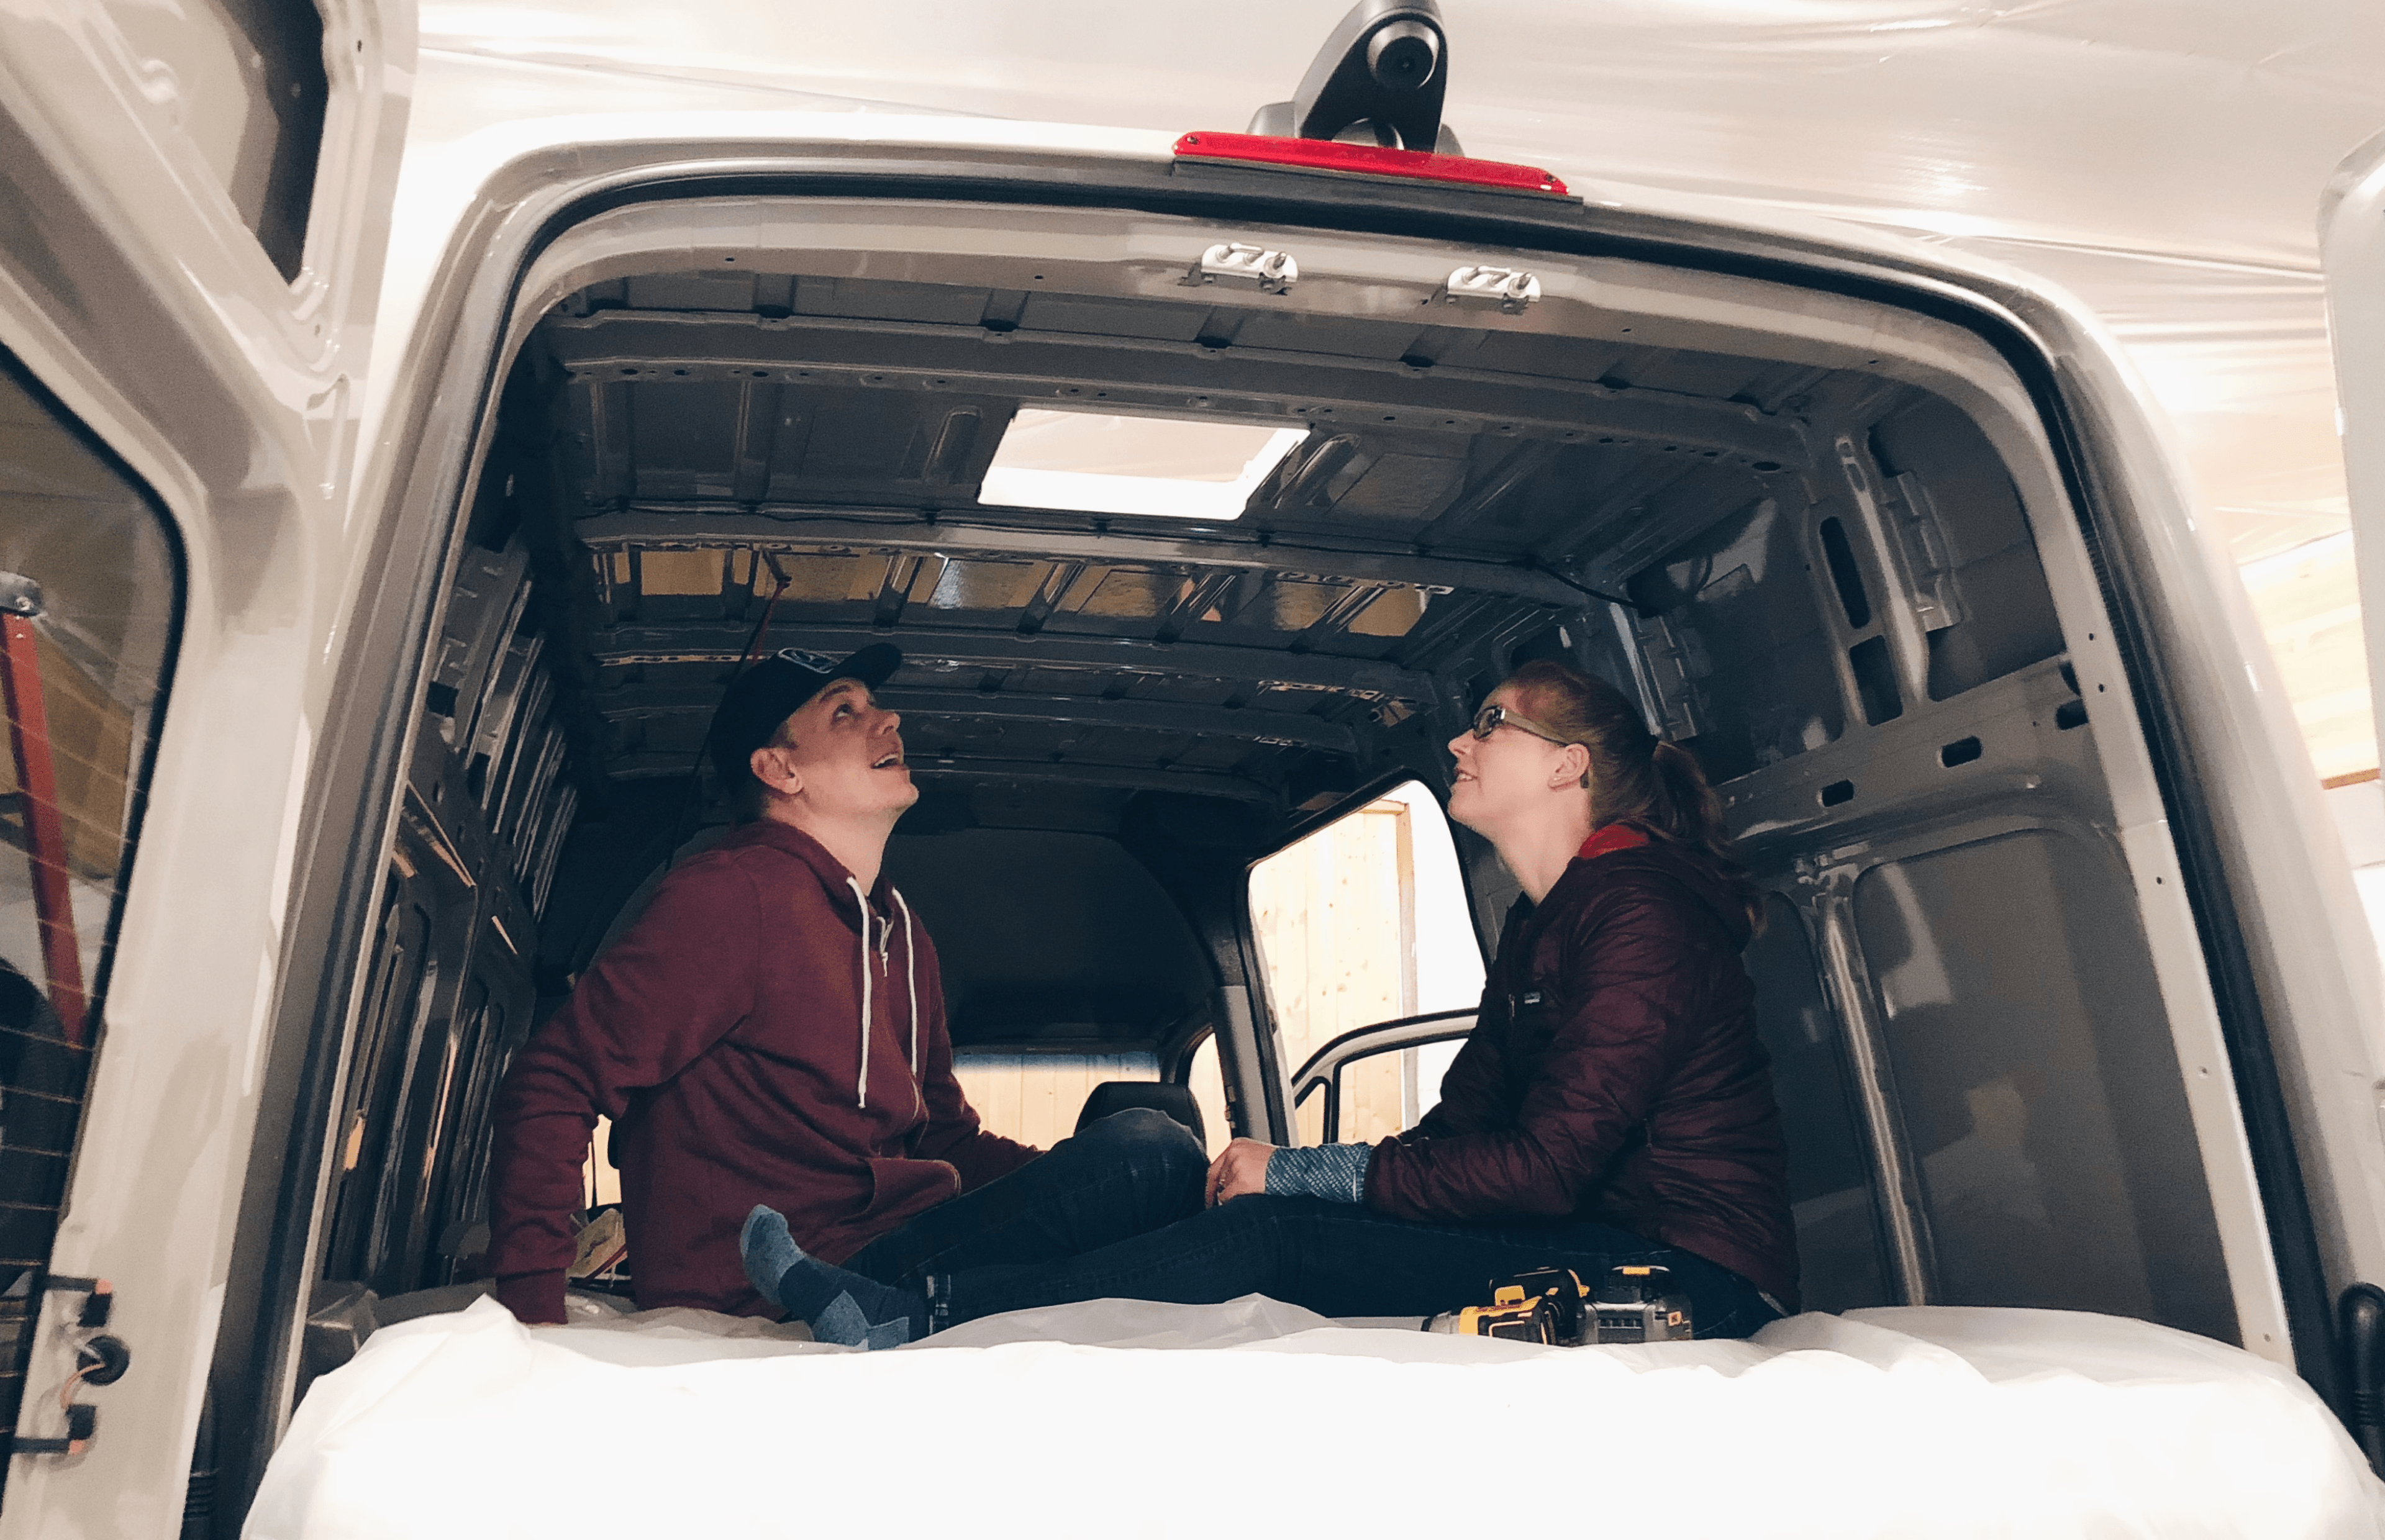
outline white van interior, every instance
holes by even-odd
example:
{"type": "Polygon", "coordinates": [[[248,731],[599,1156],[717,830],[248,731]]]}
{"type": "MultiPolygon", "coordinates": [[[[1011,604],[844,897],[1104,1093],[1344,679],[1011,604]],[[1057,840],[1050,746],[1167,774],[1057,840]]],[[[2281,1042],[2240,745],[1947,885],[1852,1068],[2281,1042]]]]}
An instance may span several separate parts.
{"type": "MultiPolygon", "coordinates": [[[[483,1275],[491,1102],[510,1059],[675,858],[730,819],[700,752],[717,699],[743,661],[785,646],[832,654],[891,640],[905,660],[887,687],[923,794],[889,846],[889,869],[936,938],[959,1052],[1134,1066],[1149,1084],[1100,1091],[1200,1117],[1188,1082],[1212,1046],[1232,1133],[1292,1140],[1296,1098],[1368,1055],[1463,1034],[1465,1015],[1385,1022],[1292,1063],[1276,1031],[1246,899],[1250,865],[1405,782],[1446,795],[1449,739],[1514,666],[1558,656],[1617,683],[1720,789],[1768,915],[1748,955],[1786,1124],[1808,1309],[1934,1303],[2091,1310],[2183,1329],[2292,1365],[2327,1306],[2280,1094],[2208,840],[2124,603],[2127,573],[2055,396],[2009,340],[1956,307],[1640,240],[1609,240],[1555,180],[1382,189],[1227,159],[1180,159],[1168,195],[1094,189],[1059,174],[917,186],[695,180],[591,203],[542,236],[480,348],[481,397],[419,406],[468,448],[425,529],[436,591],[398,643],[364,625],[360,682],[388,669],[388,834],[342,851],[372,902],[326,962],[317,1031],[275,1034],[192,1478],[198,1521],[230,1534],[306,1388],[380,1325],[456,1305],[483,1275]]],[[[74,807],[122,837],[42,833],[30,785],[12,787],[0,919],[79,937],[98,990],[181,594],[164,515],[14,366],[0,385],[0,429],[75,446],[136,560],[27,545],[0,568],[44,575],[44,593],[0,608],[40,624],[44,680],[96,679],[74,807]]],[[[1,1068],[7,1129],[46,1127],[22,1190],[47,1199],[0,1209],[0,1261],[29,1279],[48,1259],[89,1045],[37,999],[0,1028],[56,1085],[1,1068]]],[[[1476,943],[1487,953],[1517,891],[1485,843],[1455,831],[1476,943]]],[[[32,1304],[0,1291],[0,1322],[21,1335],[32,1304]]],[[[2323,1348],[2297,1366],[2327,1389],[2323,1348]]]]}
{"type": "MultiPolygon", "coordinates": [[[[455,501],[452,576],[429,660],[359,1012],[341,1055],[322,1220],[301,1279],[257,1279],[266,1310],[317,1319],[283,1397],[354,1349],[363,1288],[384,1303],[472,1280],[484,1242],[490,1097],[507,1060],[677,848],[729,815],[698,774],[701,742],[723,683],[754,651],[895,642],[905,664],[888,687],[923,795],[890,847],[890,868],[937,937],[962,1053],[1143,1054],[1167,1083],[1216,1037],[1235,1131],[1284,1138],[1288,1110],[1242,893],[1249,863],[1399,780],[1446,788],[1446,742],[1494,681],[1525,659],[1562,655],[1626,687],[1721,787],[1769,913],[1751,956],[1790,1141],[1809,1306],[1942,1302],[2094,1310],[2240,1342],[2279,1326],[2229,1261],[2222,1211],[2116,813],[2114,734],[2135,727],[2079,665],[2089,590],[2057,473],[1983,349],[1948,326],[1626,260],[1532,254],[1527,304],[1452,293],[1467,249],[1427,238],[1086,209],[719,196],[624,206],[568,232],[527,279],[473,478],[455,501]],[[1149,435],[1219,425],[1290,444],[1222,515],[1114,512],[985,495],[1020,425],[1092,439],[1090,454],[1045,444],[1041,464],[1217,486],[1245,473],[1247,437],[1218,469],[1149,435]],[[1216,280],[1201,265],[1224,236],[1298,263],[1289,286],[1216,280]]],[[[274,1323],[225,1324],[217,1429],[271,1427],[256,1358],[274,1323]]],[[[1484,844],[1460,834],[1477,928],[1487,949],[1515,892],[1484,844]]]]}

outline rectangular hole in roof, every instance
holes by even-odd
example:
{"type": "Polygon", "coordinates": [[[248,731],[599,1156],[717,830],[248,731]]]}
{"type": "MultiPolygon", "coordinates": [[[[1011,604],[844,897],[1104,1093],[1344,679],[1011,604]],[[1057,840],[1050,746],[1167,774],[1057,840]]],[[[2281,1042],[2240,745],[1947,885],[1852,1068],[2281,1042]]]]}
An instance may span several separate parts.
{"type": "Polygon", "coordinates": [[[1007,428],[982,482],[978,501],[987,505],[1225,520],[1240,516],[1248,497],[1308,430],[1256,424],[1020,408],[1007,428]]]}

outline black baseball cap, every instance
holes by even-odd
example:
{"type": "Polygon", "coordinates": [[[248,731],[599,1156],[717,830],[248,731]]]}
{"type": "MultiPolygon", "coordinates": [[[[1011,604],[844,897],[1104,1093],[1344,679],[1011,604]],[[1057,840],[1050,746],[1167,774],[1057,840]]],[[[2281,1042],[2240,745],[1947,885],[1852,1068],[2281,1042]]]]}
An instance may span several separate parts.
{"type": "Polygon", "coordinates": [[[840,662],[830,657],[792,648],[780,650],[744,667],[730,682],[714,716],[706,740],[723,788],[733,794],[743,789],[751,778],[751,752],[768,742],[786,719],[830,684],[842,679],[859,680],[873,690],[882,685],[901,664],[902,655],[896,646],[882,642],[863,647],[840,662]]]}

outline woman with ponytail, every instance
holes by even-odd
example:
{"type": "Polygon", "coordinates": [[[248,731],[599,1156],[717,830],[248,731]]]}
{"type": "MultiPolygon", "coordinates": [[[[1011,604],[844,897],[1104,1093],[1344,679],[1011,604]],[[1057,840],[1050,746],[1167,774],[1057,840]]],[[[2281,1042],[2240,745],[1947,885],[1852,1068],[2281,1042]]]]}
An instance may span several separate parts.
{"type": "Polygon", "coordinates": [[[1562,663],[1530,663],[1497,688],[1449,749],[1455,762],[1448,813],[1490,839],[1523,890],[1505,923],[1475,1027],[1443,1077],[1441,1101],[1410,1131],[1377,1144],[1282,1149],[1238,1138],[1210,1166],[1205,1212],[1134,1238],[1059,1260],[873,1280],[803,1257],[763,1209],[747,1223],[746,1267],[757,1287],[838,1338],[880,1346],[999,1311],[1104,1297],[1214,1303],[1258,1291],[1333,1316],[1426,1316],[1486,1300],[1486,1280],[1556,1264],[1594,1284],[1614,1265],[1661,1264],[1692,1300],[1698,1336],[1742,1336],[1797,1307],[1798,1268],[1778,1108],[1753,1017],[1753,985],[1739,957],[1759,917],[1757,894],[1733,860],[1717,798],[1686,750],[1656,739],[1619,691],[1562,663]]]}

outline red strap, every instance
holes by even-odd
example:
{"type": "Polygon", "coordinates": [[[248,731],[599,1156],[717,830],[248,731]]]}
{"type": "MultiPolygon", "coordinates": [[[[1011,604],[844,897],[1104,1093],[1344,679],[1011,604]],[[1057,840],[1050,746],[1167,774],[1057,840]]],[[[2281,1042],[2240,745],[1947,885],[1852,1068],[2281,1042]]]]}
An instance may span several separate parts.
{"type": "Polygon", "coordinates": [[[1633,826],[1618,822],[1605,826],[1592,833],[1578,851],[1576,859],[1590,860],[1612,852],[1643,847],[1651,842],[1647,835],[1633,826]]]}

